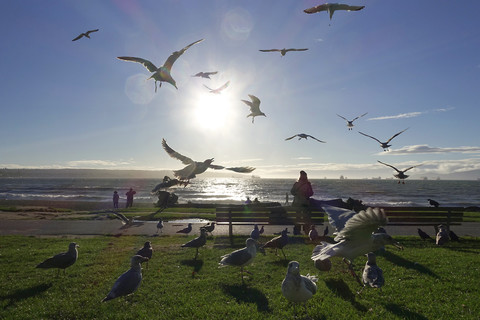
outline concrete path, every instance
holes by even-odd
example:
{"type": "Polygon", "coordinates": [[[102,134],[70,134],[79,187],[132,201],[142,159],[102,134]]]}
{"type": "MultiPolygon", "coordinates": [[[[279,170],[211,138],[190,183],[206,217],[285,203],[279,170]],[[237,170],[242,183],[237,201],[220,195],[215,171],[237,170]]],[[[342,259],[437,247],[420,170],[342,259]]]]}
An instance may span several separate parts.
{"type": "MultiPolygon", "coordinates": [[[[81,236],[94,235],[144,235],[149,236],[156,235],[157,230],[155,221],[139,222],[134,222],[131,226],[123,225],[120,220],[0,220],[0,235],[14,235],[45,236],[52,235],[56,236],[65,235],[77,235],[81,236]]],[[[480,237],[480,222],[465,222],[459,226],[453,226],[452,229],[458,236],[467,236],[480,237]]],[[[388,226],[384,229],[392,236],[401,235],[417,235],[417,226],[388,226]]],[[[175,235],[177,231],[187,226],[187,220],[165,222],[162,234],[167,235],[175,235]]],[[[294,226],[265,225],[265,235],[271,235],[282,230],[287,226],[292,233],[294,226]]],[[[240,235],[249,235],[252,229],[252,225],[240,226],[233,226],[233,233],[240,235]]],[[[228,225],[218,225],[214,230],[213,235],[228,235],[228,225]]],[[[206,224],[201,221],[194,221],[192,235],[198,235],[200,227],[206,224]]],[[[424,227],[423,230],[432,236],[434,235],[434,231],[433,227],[424,227]]],[[[319,234],[323,231],[324,226],[318,226],[319,234]]],[[[332,235],[333,228],[329,226],[330,231],[329,235],[332,235]]]]}

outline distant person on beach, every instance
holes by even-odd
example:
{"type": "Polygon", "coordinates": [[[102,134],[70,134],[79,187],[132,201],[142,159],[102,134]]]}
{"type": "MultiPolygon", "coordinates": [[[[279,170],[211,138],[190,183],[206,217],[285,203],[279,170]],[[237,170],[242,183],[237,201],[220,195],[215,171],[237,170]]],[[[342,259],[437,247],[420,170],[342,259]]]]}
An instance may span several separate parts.
{"type": "Polygon", "coordinates": [[[289,196],[288,192],[286,192],[285,199],[285,204],[288,205],[289,203],[289,196]]]}
{"type": "Polygon", "coordinates": [[[126,208],[134,206],[133,205],[133,200],[135,193],[136,195],[136,191],[134,191],[131,187],[130,190],[127,192],[126,193],[127,199],[126,208]]]}
{"type": "Polygon", "coordinates": [[[260,200],[259,202],[258,198],[255,198],[253,202],[253,204],[257,205],[260,204],[260,200]]]}
{"type": "Polygon", "coordinates": [[[249,199],[251,198],[247,196],[247,200],[245,202],[246,205],[248,205],[252,203],[253,202],[249,199]]]}
{"type": "Polygon", "coordinates": [[[119,200],[119,195],[117,191],[114,191],[113,198],[113,204],[114,208],[118,208],[119,200]]]}
{"type": "Polygon", "coordinates": [[[303,212],[308,211],[310,204],[310,198],[313,194],[313,190],[311,184],[308,179],[306,172],[302,170],[300,172],[300,176],[297,182],[296,181],[290,191],[294,198],[291,206],[301,207],[303,212]]]}

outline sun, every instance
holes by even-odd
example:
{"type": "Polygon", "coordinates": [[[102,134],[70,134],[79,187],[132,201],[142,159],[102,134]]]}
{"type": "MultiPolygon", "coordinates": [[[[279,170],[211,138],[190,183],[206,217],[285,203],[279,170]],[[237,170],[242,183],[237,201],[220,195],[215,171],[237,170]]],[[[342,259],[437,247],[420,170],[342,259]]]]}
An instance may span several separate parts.
{"type": "Polygon", "coordinates": [[[193,113],[192,115],[197,126],[202,129],[214,131],[227,126],[230,122],[232,115],[232,109],[231,100],[227,94],[218,94],[204,93],[195,100],[194,104],[193,113]]]}

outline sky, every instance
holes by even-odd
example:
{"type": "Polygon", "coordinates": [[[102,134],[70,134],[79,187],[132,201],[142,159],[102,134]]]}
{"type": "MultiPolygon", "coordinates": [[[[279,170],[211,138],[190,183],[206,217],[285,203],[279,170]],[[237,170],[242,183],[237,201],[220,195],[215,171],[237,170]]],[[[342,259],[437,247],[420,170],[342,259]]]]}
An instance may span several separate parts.
{"type": "Polygon", "coordinates": [[[253,174],[262,177],[297,178],[299,170],[305,170],[311,178],[351,178],[392,177],[394,170],[377,162],[381,161],[402,169],[420,165],[408,171],[411,178],[480,179],[480,89],[480,1],[468,0],[453,5],[451,1],[426,0],[420,1],[345,1],[351,5],[366,5],[362,11],[336,11],[331,20],[326,12],[306,14],[303,10],[325,2],[288,0],[202,1],[62,0],[40,1],[3,1],[0,16],[2,35],[0,47],[0,168],[72,168],[178,170],[184,166],[180,161],[170,158],[161,145],[162,138],[176,151],[197,161],[214,158],[217,165],[255,167],[253,174]],[[205,40],[188,49],[174,64],[171,73],[179,89],[165,82],[155,93],[154,80],[148,80],[150,72],[140,64],[118,60],[118,56],[142,57],[160,67],[170,54],[199,39],[205,40]],[[250,108],[240,100],[248,100],[249,93],[261,99],[260,109],[267,117],[247,118],[250,108]],[[379,144],[359,131],[383,141],[408,128],[391,141],[390,151],[383,151],[379,144]],[[289,52],[283,57],[277,52],[263,52],[259,49],[308,48],[307,51],[289,52]],[[326,142],[311,140],[285,139],[299,133],[306,133],[326,142]],[[350,131],[339,115],[351,119],[364,114],[350,131]],[[89,38],[72,41],[79,33],[98,28],[89,38]],[[217,96],[204,87],[218,88],[228,81],[230,85],[217,96]],[[202,71],[219,71],[209,79],[191,76],[202,71]]]}

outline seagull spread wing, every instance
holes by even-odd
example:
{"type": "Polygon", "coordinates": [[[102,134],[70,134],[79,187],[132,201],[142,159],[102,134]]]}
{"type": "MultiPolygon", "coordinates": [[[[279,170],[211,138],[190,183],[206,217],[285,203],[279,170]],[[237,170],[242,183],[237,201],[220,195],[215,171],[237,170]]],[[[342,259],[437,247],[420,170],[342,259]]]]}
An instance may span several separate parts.
{"type": "Polygon", "coordinates": [[[83,32],[82,34],[78,35],[77,37],[72,40],[73,41],[74,41],[78,40],[84,36],[83,32]]]}
{"type": "Polygon", "coordinates": [[[223,90],[229,86],[230,82],[231,81],[227,81],[225,84],[217,89],[215,90],[219,91],[223,90]]]}
{"type": "Polygon", "coordinates": [[[93,29],[95,30],[90,30],[85,33],[88,35],[93,32],[97,32],[100,30],[98,29],[93,29]]]}
{"type": "Polygon", "coordinates": [[[318,139],[310,135],[306,135],[309,137],[317,141],[322,143],[326,143],[327,142],[318,139]]]}
{"type": "Polygon", "coordinates": [[[187,157],[180,154],[174,150],[170,147],[168,145],[165,140],[166,139],[162,139],[162,145],[164,149],[169,155],[171,157],[181,161],[183,164],[188,165],[193,163],[195,162],[191,159],[187,157]]]}
{"type": "Polygon", "coordinates": [[[335,227],[338,232],[342,230],[344,228],[347,221],[356,214],[356,212],[351,210],[333,206],[327,205],[323,205],[322,208],[327,214],[328,215],[328,219],[330,224],[335,227]]]}
{"type": "Polygon", "coordinates": [[[335,238],[335,241],[340,241],[344,239],[348,239],[354,241],[362,239],[367,239],[371,236],[372,232],[376,231],[378,227],[386,225],[388,221],[387,217],[383,209],[375,208],[373,209],[369,207],[366,211],[361,211],[348,220],[347,221],[344,228],[341,230],[335,238]]]}
{"type": "Polygon", "coordinates": [[[402,172],[393,166],[386,163],[380,162],[382,161],[377,160],[377,162],[378,162],[389,167],[390,167],[399,173],[400,173],[402,172]]]}
{"type": "Polygon", "coordinates": [[[380,143],[381,145],[382,143],[382,142],[376,138],[372,136],[366,134],[359,131],[359,133],[363,135],[373,139],[380,143]]]}
{"type": "Polygon", "coordinates": [[[204,84],[203,83],[204,87],[206,87],[208,90],[213,91],[215,90],[213,89],[212,89],[206,85],[204,84]]]}
{"type": "Polygon", "coordinates": [[[163,66],[165,68],[169,71],[171,71],[171,69],[174,63],[187,49],[196,44],[204,40],[205,39],[201,39],[199,40],[194,42],[188,45],[182,49],[178,51],[173,52],[168,58],[165,62],[163,66]]]}
{"type": "Polygon", "coordinates": [[[258,51],[265,52],[279,52],[282,50],[278,49],[261,49],[258,51]]]}
{"type": "Polygon", "coordinates": [[[409,128],[405,129],[397,133],[390,138],[386,143],[388,143],[394,138],[402,133],[408,129],[409,128]]]}
{"type": "Polygon", "coordinates": [[[354,11],[358,11],[364,8],[366,6],[353,6],[345,4],[337,4],[335,8],[335,10],[341,10],[354,11]]]}
{"type": "Polygon", "coordinates": [[[297,136],[297,134],[293,136],[285,139],[286,140],[290,140],[297,136]]]}
{"type": "Polygon", "coordinates": [[[158,68],[151,62],[145,59],[140,58],[136,57],[120,56],[122,57],[117,57],[118,59],[126,61],[136,62],[142,64],[148,71],[153,72],[157,71],[158,68]]]}
{"type": "Polygon", "coordinates": [[[405,172],[413,168],[420,166],[422,164],[418,165],[412,166],[402,171],[405,172]]]}
{"type": "Polygon", "coordinates": [[[310,14],[316,13],[321,11],[325,11],[328,10],[328,4],[323,4],[321,5],[320,5],[306,9],[304,11],[305,13],[310,14]]]}
{"type": "Polygon", "coordinates": [[[229,167],[224,169],[240,173],[249,173],[255,170],[255,168],[251,167],[229,167]]]}
{"type": "Polygon", "coordinates": [[[346,118],[338,114],[336,115],[338,116],[346,121],[348,121],[346,118]]]}
{"type": "Polygon", "coordinates": [[[363,114],[359,116],[358,116],[352,120],[352,122],[366,115],[368,112],[363,114]]]}
{"type": "Polygon", "coordinates": [[[299,49],[293,48],[289,48],[291,49],[287,49],[284,51],[305,51],[309,49],[307,48],[303,48],[299,49]]]}

